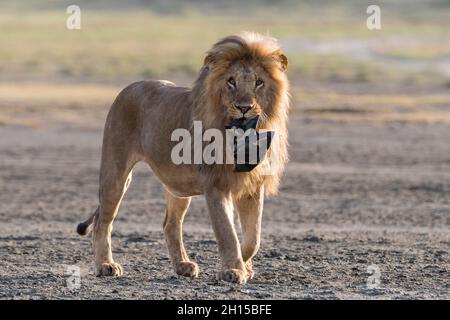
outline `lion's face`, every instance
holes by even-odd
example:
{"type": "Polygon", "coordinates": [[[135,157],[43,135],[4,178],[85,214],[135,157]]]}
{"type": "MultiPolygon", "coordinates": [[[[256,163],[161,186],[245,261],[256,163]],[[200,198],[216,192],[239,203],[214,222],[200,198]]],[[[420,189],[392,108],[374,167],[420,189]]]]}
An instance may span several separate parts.
{"type": "Polygon", "coordinates": [[[288,59],[282,52],[276,39],[253,33],[244,32],[238,35],[227,37],[217,42],[206,54],[202,68],[192,90],[191,99],[193,120],[202,122],[203,128],[207,129],[212,128],[224,131],[231,121],[243,118],[249,119],[259,115],[258,130],[269,131],[274,131],[275,135],[271,145],[270,159],[253,171],[243,174],[236,174],[230,170],[231,166],[205,166],[204,174],[215,183],[219,182],[238,192],[244,192],[251,193],[263,181],[266,194],[273,194],[277,192],[280,179],[287,161],[287,121],[289,105],[288,82],[286,73],[288,65],[288,59]],[[264,170],[270,166],[270,175],[264,170]]]}
{"type": "Polygon", "coordinates": [[[273,82],[261,66],[247,65],[240,63],[234,63],[224,75],[220,84],[222,87],[222,104],[225,108],[225,113],[229,119],[235,119],[244,118],[249,119],[258,116],[265,115],[267,111],[267,103],[269,99],[268,93],[273,86],[273,82]]]}
{"type": "Polygon", "coordinates": [[[255,34],[245,33],[240,36],[230,36],[218,42],[209,50],[204,62],[204,67],[197,81],[199,90],[202,84],[206,84],[204,93],[208,96],[209,109],[198,110],[197,116],[204,121],[208,118],[207,125],[221,128],[227,121],[244,118],[249,119],[259,115],[261,125],[279,117],[284,111],[276,110],[286,105],[283,101],[287,88],[287,80],[285,74],[287,67],[287,58],[282,53],[275,39],[264,37],[255,34]]]}

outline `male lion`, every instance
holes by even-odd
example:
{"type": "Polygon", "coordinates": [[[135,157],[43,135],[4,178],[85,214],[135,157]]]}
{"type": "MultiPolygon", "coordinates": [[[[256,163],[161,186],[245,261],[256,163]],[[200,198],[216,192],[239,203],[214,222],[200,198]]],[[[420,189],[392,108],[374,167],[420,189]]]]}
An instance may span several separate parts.
{"type": "Polygon", "coordinates": [[[105,124],[100,172],[99,207],[89,219],[79,224],[77,231],[83,235],[87,234],[89,227],[93,223],[93,245],[97,276],[119,276],[123,274],[123,268],[113,260],[111,249],[111,238],[112,224],[123,196],[131,181],[131,172],[136,162],[143,161],[149,164],[164,186],[167,204],[164,233],[170,255],[176,274],[195,278],[198,274],[198,265],[190,260],[185,250],[182,238],[182,224],[192,196],[205,195],[222,262],[222,269],[218,274],[218,279],[238,283],[244,283],[253,277],[252,259],[259,247],[264,194],[275,194],[287,159],[287,130],[286,126],[289,103],[287,78],[285,72],[287,68],[287,59],[282,53],[275,39],[252,33],[244,33],[227,37],[218,42],[208,51],[199,75],[192,89],[177,86],[169,81],[144,81],[133,83],[121,92],[112,105],[105,124]],[[258,116],[260,120],[257,129],[274,131],[275,135],[270,150],[271,175],[266,175],[268,157],[251,172],[234,172],[232,164],[174,164],[171,158],[171,150],[178,143],[171,140],[171,133],[178,128],[192,129],[194,120],[202,121],[203,129],[214,128],[224,131],[226,124],[233,120],[242,118],[251,119],[258,116]],[[243,237],[241,246],[233,223],[233,207],[237,211],[241,224],[243,237]]]}

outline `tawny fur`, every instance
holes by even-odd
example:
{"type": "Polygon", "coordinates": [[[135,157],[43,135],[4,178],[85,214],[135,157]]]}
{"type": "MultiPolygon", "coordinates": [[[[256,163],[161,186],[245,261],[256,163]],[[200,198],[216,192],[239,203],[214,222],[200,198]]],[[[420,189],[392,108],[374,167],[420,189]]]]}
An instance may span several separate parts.
{"type": "Polygon", "coordinates": [[[205,195],[222,262],[222,269],[218,274],[219,279],[243,284],[253,276],[252,259],[259,247],[264,194],[276,194],[287,159],[287,119],[289,103],[288,82],[286,77],[287,59],[282,53],[275,39],[252,33],[244,33],[225,38],[214,45],[208,52],[199,75],[192,89],[179,87],[169,81],[145,81],[134,83],[123,90],[112,105],[105,124],[100,175],[100,205],[96,212],[78,227],[79,234],[86,234],[89,226],[93,222],[93,243],[97,275],[122,275],[123,268],[113,260],[111,250],[111,238],[112,224],[123,196],[131,181],[131,172],[135,164],[140,161],[148,163],[166,189],[167,206],[164,233],[175,272],[180,275],[196,277],[199,271],[196,263],[190,261],[182,242],[182,223],[192,196],[205,195]],[[171,150],[179,142],[171,141],[171,134],[175,129],[182,128],[192,131],[194,120],[202,121],[203,129],[215,128],[223,131],[226,124],[232,119],[244,116],[236,107],[240,102],[253,106],[245,115],[248,119],[259,114],[261,120],[257,129],[276,131],[267,159],[249,173],[233,173],[233,166],[228,164],[187,164],[175,165],[171,159],[171,150]],[[233,223],[233,210],[238,212],[242,229],[242,244],[238,239],[233,223]],[[263,86],[255,87],[255,79],[263,81],[263,86]],[[230,88],[229,80],[235,78],[236,86],[230,88]],[[264,174],[269,165],[270,157],[271,175],[264,174]]]}

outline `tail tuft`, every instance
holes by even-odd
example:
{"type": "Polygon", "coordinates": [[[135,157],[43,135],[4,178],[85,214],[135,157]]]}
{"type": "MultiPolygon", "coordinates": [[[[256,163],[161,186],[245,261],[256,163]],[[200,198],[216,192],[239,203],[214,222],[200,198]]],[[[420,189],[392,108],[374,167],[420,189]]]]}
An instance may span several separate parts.
{"type": "Polygon", "coordinates": [[[83,236],[88,234],[90,227],[98,216],[99,212],[99,208],[97,208],[95,212],[85,221],[82,222],[78,224],[77,228],[77,232],[78,234],[83,236]]]}
{"type": "Polygon", "coordinates": [[[82,236],[84,236],[88,234],[89,228],[90,225],[85,223],[86,222],[82,222],[78,224],[77,229],[77,233],[82,236]]]}

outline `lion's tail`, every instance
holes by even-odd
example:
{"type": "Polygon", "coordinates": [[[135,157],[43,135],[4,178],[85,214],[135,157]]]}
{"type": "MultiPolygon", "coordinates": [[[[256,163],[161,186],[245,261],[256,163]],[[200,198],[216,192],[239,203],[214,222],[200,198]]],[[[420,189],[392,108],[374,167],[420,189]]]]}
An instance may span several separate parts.
{"type": "Polygon", "coordinates": [[[97,208],[93,214],[86,220],[78,224],[77,229],[77,233],[83,236],[87,234],[88,234],[90,226],[94,223],[95,219],[98,217],[99,213],[99,207],[97,207],[97,208]]]}

